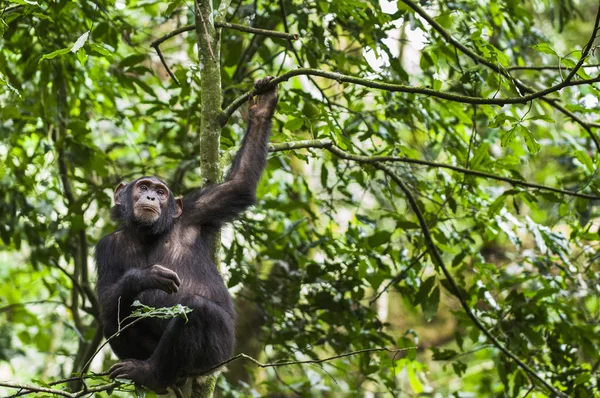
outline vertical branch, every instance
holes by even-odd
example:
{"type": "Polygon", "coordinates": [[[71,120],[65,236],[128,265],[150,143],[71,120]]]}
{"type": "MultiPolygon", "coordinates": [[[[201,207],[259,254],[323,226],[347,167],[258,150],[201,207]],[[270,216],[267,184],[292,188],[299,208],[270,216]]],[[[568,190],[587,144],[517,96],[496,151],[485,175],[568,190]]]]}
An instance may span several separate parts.
{"type": "Polygon", "coordinates": [[[213,184],[221,181],[221,172],[219,158],[220,132],[221,128],[219,121],[222,100],[220,68],[220,32],[216,30],[214,23],[212,5],[211,1],[203,0],[195,0],[196,32],[196,38],[198,46],[198,51],[201,86],[200,98],[201,106],[201,122],[199,127],[200,143],[200,162],[203,184],[213,184]]]}
{"type": "MultiPolygon", "coordinates": [[[[204,186],[220,182],[222,177],[219,154],[221,127],[220,121],[222,98],[220,67],[220,31],[215,28],[213,16],[212,2],[205,0],[195,0],[195,28],[198,51],[201,86],[200,98],[201,106],[201,122],[199,127],[200,145],[200,167],[204,186]]],[[[220,235],[216,234],[208,246],[213,261],[219,266],[220,235]]]]}
{"type": "MultiPolygon", "coordinates": [[[[226,22],[227,11],[228,11],[230,5],[232,0],[221,0],[220,4],[219,5],[216,18],[215,18],[217,23],[221,23],[226,22]]],[[[238,9],[241,2],[241,1],[237,5],[238,9]]],[[[236,10],[237,12],[237,7],[236,10]]]]}
{"type": "MultiPolygon", "coordinates": [[[[201,110],[199,131],[200,141],[200,167],[202,175],[202,181],[204,185],[212,184],[220,182],[222,177],[219,157],[221,126],[220,117],[222,113],[222,99],[220,61],[220,30],[216,29],[213,14],[212,0],[194,0],[196,42],[197,40],[201,88],[200,96],[201,110]]],[[[212,376],[205,378],[194,380],[190,397],[199,398],[207,398],[212,397],[216,383],[217,376],[212,376]]],[[[220,234],[215,234],[209,245],[210,257],[219,267],[220,234]]],[[[229,0],[222,0],[217,18],[223,19],[229,6],[229,0]]]]}

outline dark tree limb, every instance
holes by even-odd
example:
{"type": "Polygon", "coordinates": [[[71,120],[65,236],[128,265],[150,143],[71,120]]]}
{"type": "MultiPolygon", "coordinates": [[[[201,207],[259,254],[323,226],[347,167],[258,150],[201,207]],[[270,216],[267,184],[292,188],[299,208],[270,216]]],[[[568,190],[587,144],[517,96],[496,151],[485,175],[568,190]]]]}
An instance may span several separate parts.
{"type": "Polygon", "coordinates": [[[160,60],[169,75],[178,86],[180,86],[181,85],[174,73],[172,71],[165,59],[163,54],[158,44],[152,44],[151,46],[155,49],[160,60]]]}
{"type": "MultiPolygon", "coordinates": [[[[569,71],[573,69],[573,67],[568,67],[559,65],[551,66],[522,66],[517,65],[511,66],[506,68],[507,71],[541,71],[552,70],[552,71],[556,70],[560,71],[561,70],[569,71]]],[[[588,65],[582,65],[581,68],[600,68],[600,64],[590,64],[588,65]]]]}
{"type": "MultiPolygon", "coordinates": [[[[572,81],[568,82],[564,81],[548,88],[538,91],[532,92],[527,95],[517,97],[497,98],[486,98],[476,97],[434,90],[427,87],[418,87],[360,78],[335,72],[331,72],[309,68],[299,68],[285,73],[270,81],[269,86],[270,87],[288,80],[293,77],[302,75],[309,76],[317,76],[334,80],[340,83],[350,83],[391,92],[401,92],[415,94],[419,94],[460,103],[491,105],[524,104],[536,99],[543,98],[548,95],[559,91],[566,87],[596,83],[600,82],[600,76],[591,79],[572,81]]],[[[240,96],[224,109],[221,122],[224,125],[234,112],[251,96],[256,94],[254,89],[240,96]]],[[[556,99],[546,99],[554,106],[556,99]]]]}

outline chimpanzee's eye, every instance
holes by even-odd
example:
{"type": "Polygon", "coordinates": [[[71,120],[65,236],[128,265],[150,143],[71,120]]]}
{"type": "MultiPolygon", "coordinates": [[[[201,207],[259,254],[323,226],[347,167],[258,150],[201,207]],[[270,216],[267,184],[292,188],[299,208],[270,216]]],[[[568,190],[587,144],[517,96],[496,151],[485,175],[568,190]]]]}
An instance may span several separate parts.
{"type": "Polygon", "coordinates": [[[148,189],[147,186],[143,185],[141,185],[140,188],[141,191],[146,191],[148,189]]]}
{"type": "Polygon", "coordinates": [[[161,195],[162,196],[166,195],[165,194],[165,191],[163,190],[159,190],[161,189],[157,190],[157,194],[161,195]]]}

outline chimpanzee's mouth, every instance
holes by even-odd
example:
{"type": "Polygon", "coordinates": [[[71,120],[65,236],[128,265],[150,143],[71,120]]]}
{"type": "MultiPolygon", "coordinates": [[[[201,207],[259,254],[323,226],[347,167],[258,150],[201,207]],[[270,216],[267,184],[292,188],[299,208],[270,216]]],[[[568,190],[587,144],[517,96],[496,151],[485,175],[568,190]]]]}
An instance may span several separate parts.
{"type": "Polygon", "coordinates": [[[157,210],[156,209],[156,208],[149,206],[140,206],[141,209],[145,211],[151,211],[157,214],[159,214],[157,210]]]}

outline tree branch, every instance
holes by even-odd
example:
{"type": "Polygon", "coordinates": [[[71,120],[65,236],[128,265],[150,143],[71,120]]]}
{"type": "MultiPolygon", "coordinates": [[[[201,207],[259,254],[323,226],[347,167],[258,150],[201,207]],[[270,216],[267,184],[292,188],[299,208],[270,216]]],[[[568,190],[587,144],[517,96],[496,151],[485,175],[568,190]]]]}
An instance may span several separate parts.
{"type": "MultiPolygon", "coordinates": [[[[511,66],[506,68],[507,71],[533,71],[556,70],[562,70],[569,71],[573,69],[573,67],[568,67],[559,65],[551,66],[522,66],[517,65],[511,66]]],[[[582,65],[581,68],[599,68],[600,64],[590,64],[588,65],[582,65]]]]}
{"type": "MultiPolygon", "coordinates": [[[[574,81],[568,82],[564,81],[548,88],[518,97],[496,98],[485,98],[462,95],[449,92],[443,92],[431,89],[427,87],[417,87],[399,84],[378,81],[356,77],[335,72],[331,72],[309,68],[301,68],[289,71],[273,79],[269,83],[268,87],[272,87],[293,77],[302,75],[313,76],[317,76],[334,80],[340,83],[351,83],[371,88],[383,90],[391,92],[402,92],[406,93],[419,94],[461,103],[491,105],[523,104],[561,90],[565,87],[596,83],[600,82],[600,75],[592,79],[574,81]]],[[[257,94],[252,90],[242,95],[233,101],[223,112],[221,123],[224,125],[228,119],[251,95],[257,94]]],[[[552,102],[556,99],[550,99],[552,102]]]]}
{"type": "Polygon", "coordinates": [[[215,17],[215,24],[219,24],[225,22],[228,9],[231,3],[231,0],[221,0],[215,17]]]}
{"type": "Polygon", "coordinates": [[[396,162],[416,164],[434,168],[441,168],[448,169],[468,175],[478,177],[506,182],[512,185],[552,192],[560,194],[592,200],[600,200],[600,196],[562,189],[524,181],[518,180],[489,173],[446,164],[405,157],[395,156],[366,156],[350,154],[343,151],[338,147],[329,139],[315,140],[297,141],[278,144],[269,144],[269,152],[276,152],[304,148],[324,148],[336,155],[363,163],[390,162],[396,162]]]}
{"type": "Polygon", "coordinates": [[[62,396],[68,398],[79,398],[83,396],[90,395],[96,392],[108,391],[120,386],[122,383],[116,381],[110,383],[93,386],[74,393],[70,393],[64,390],[55,389],[31,385],[5,382],[0,382],[0,387],[4,387],[22,390],[21,392],[7,397],[8,398],[31,394],[32,393],[47,393],[62,396]]]}
{"type": "Polygon", "coordinates": [[[26,306],[30,305],[43,304],[52,304],[57,305],[66,306],[66,304],[60,301],[48,299],[46,300],[40,300],[21,302],[8,304],[2,307],[0,307],[0,314],[11,311],[16,308],[26,307],[26,306]]]}
{"type": "Polygon", "coordinates": [[[277,152],[282,151],[299,149],[306,148],[328,148],[332,146],[333,142],[329,139],[318,139],[314,140],[293,141],[281,143],[270,143],[268,146],[268,150],[271,152],[277,152]]]}
{"type": "Polygon", "coordinates": [[[72,394],[66,391],[48,388],[30,385],[24,384],[12,383],[4,382],[0,382],[0,386],[10,388],[29,391],[38,393],[46,393],[63,396],[69,398],[75,398],[75,394],[72,394]]]}

